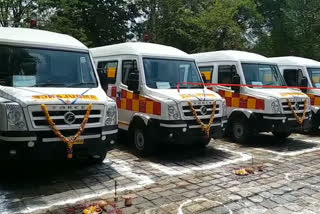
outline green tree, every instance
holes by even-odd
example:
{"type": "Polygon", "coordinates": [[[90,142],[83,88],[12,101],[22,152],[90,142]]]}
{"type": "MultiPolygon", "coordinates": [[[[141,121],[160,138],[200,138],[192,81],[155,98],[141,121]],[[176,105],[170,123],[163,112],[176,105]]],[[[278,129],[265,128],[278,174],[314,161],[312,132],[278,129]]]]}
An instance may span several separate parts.
{"type": "Polygon", "coordinates": [[[284,11],[285,18],[284,22],[286,26],[286,30],[290,33],[290,41],[292,41],[290,45],[290,53],[297,55],[316,59],[320,60],[320,15],[319,13],[320,9],[320,5],[318,0],[307,0],[303,1],[295,0],[287,0],[287,10],[284,11]]]}
{"type": "Polygon", "coordinates": [[[201,1],[197,0],[149,0],[142,3],[145,15],[145,22],[143,23],[144,33],[150,34],[153,42],[170,45],[189,52],[193,52],[233,48],[244,49],[249,48],[252,43],[262,17],[257,12],[254,2],[250,0],[205,0],[201,1]]]}
{"type": "Polygon", "coordinates": [[[276,56],[293,55],[312,58],[320,60],[320,39],[319,35],[320,31],[320,17],[319,13],[320,5],[318,0],[283,0],[279,1],[257,0],[258,8],[265,18],[264,29],[260,34],[254,50],[268,56],[276,56]]]}
{"type": "Polygon", "coordinates": [[[138,15],[138,11],[133,3],[123,0],[54,0],[53,4],[55,7],[55,14],[51,17],[46,29],[53,31],[68,34],[73,36],[89,46],[99,46],[123,42],[131,38],[132,38],[131,28],[135,26],[135,19],[138,15]]]}
{"type": "Polygon", "coordinates": [[[261,29],[260,24],[262,20],[262,16],[257,12],[255,3],[251,0],[216,0],[214,3],[196,17],[194,19],[195,26],[198,26],[197,36],[199,43],[196,51],[203,51],[227,49],[236,49],[245,50],[250,48],[253,44],[257,33],[261,29]]]}
{"type": "Polygon", "coordinates": [[[38,16],[35,18],[40,18],[43,14],[48,12],[47,9],[47,1],[43,0],[0,0],[0,24],[2,27],[6,27],[10,26],[15,27],[24,27],[29,25],[29,21],[31,16],[38,16]]]}

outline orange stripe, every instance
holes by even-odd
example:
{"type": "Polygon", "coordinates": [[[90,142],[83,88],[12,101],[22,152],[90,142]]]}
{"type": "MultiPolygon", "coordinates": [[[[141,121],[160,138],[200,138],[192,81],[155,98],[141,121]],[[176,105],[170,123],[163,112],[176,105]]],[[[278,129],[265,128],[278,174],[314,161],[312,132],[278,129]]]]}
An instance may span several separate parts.
{"type": "Polygon", "coordinates": [[[130,91],[122,90],[121,93],[121,98],[120,109],[138,112],[141,112],[150,114],[161,115],[161,103],[150,99],[140,95],[134,94],[130,91]]]}

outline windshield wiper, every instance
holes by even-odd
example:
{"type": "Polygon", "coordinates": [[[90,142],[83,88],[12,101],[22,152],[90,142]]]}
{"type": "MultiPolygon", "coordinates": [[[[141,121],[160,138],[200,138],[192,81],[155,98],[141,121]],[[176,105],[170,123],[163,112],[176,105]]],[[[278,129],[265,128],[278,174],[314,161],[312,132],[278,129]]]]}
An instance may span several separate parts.
{"type": "Polygon", "coordinates": [[[180,84],[180,88],[182,89],[195,88],[203,88],[203,86],[201,85],[189,85],[181,86],[180,84]]]}
{"type": "Polygon", "coordinates": [[[71,87],[69,88],[73,87],[85,85],[87,86],[88,85],[96,85],[96,83],[88,82],[81,82],[83,83],[78,83],[67,85],[67,87],[71,87]]]}
{"type": "Polygon", "coordinates": [[[67,86],[63,83],[38,83],[40,84],[36,84],[35,87],[39,87],[50,86],[67,86]]]}

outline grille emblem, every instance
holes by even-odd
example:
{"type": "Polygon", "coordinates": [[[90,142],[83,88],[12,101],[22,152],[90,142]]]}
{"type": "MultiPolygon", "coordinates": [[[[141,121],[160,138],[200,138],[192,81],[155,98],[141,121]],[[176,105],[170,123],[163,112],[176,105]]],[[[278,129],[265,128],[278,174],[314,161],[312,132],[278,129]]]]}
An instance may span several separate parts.
{"type": "Polygon", "coordinates": [[[294,106],[295,109],[298,110],[299,110],[299,103],[297,101],[294,106]]]}
{"type": "Polygon", "coordinates": [[[200,109],[200,113],[203,115],[206,115],[207,113],[207,108],[204,106],[203,105],[200,109]]]}
{"type": "Polygon", "coordinates": [[[64,114],[64,119],[65,123],[69,124],[69,125],[73,124],[76,120],[76,117],[74,113],[72,112],[68,112],[64,114]]]}

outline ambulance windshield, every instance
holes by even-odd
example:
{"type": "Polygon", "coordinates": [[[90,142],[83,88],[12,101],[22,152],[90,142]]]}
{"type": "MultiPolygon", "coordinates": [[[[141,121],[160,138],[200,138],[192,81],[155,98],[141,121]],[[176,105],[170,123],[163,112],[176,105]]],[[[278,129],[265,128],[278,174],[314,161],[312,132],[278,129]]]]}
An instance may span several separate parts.
{"type": "Polygon", "coordinates": [[[156,59],[144,58],[144,69],[146,81],[147,86],[151,88],[158,89],[176,89],[178,84],[180,88],[203,88],[204,86],[200,84],[199,85],[195,84],[196,85],[188,84],[181,84],[184,83],[203,83],[199,72],[194,61],[173,60],[165,59],[156,59]]]}
{"type": "Polygon", "coordinates": [[[308,71],[309,76],[312,81],[313,87],[320,88],[320,68],[309,68],[307,69],[308,71]]]}
{"type": "Polygon", "coordinates": [[[86,88],[90,88],[97,87],[97,81],[95,77],[93,68],[88,53],[75,52],[52,50],[32,48],[13,47],[5,46],[0,46],[0,85],[16,87],[63,87],[86,88]]]}
{"type": "Polygon", "coordinates": [[[246,84],[250,85],[254,85],[281,86],[285,86],[285,84],[284,79],[283,79],[277,66],[276,65],[260,64],[246,63],[242,63],[242,67],[246,82],[246,84]]]}

